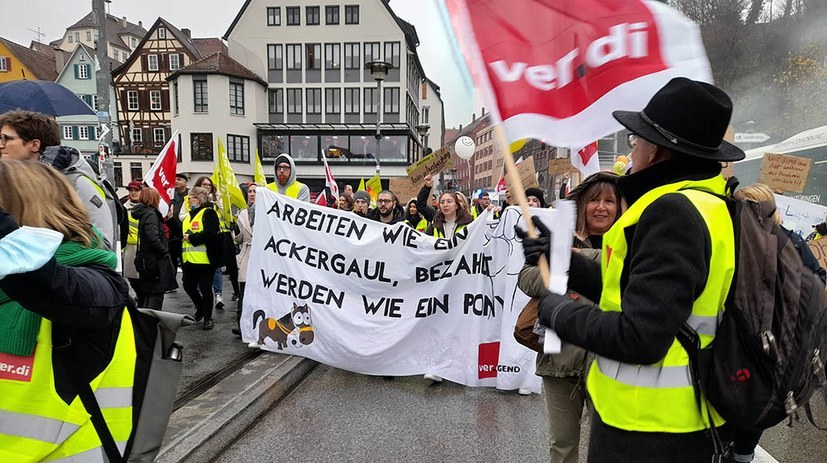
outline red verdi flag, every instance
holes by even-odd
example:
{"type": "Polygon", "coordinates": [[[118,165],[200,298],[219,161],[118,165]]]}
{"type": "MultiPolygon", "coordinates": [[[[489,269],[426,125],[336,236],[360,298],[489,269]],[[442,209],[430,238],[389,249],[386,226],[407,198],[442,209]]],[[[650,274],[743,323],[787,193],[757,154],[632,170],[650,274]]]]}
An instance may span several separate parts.
{"type": "Polygon", "coordinates": [[[145,177],[145,183],[159,192],[161,199],[158,208],[164,217],[168,213],[169,207],[173,193],[177,171],[177,145],[176,140],[179,133],[176,131],[161,151],[145,177]]]}
{"type": "Polygon", "coordinates": [[[703,46],[698,26],[665,4],[651,0],[446,0],[446,5],[460,40],[472,52],[466,54],[469,65],[478,66],[477,83],[503,124],[509,141],[527,137],[545,138],[555,145],[579,149],[606,135],[622,128],[611,116],[613,109],[641,110],[657,90],[674,77],[680,76],[711,82],[711,71],[703,46]]]}

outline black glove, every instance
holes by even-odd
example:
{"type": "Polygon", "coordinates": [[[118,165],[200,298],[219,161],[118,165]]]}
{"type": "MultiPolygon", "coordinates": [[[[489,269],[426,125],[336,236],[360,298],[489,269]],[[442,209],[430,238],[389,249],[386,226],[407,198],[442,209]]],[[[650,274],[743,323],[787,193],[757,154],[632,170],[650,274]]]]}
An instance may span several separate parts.
{"type": "Polygon", "coordinates": [[[0,209],[0,240],[15,230],[19,228],[19,227],[15,220],[11,215],[1,208],[0,209]]]}
{"type": "Polygon", "coordinates": [[[535,238],[528,237],[528,234],[515,224],[515,232],[522,241],[526,265],[536,266],[541,255],[545,255],[548,262],[551,237],[551,233],[548,229],[537,216],[532,216],[532,221],[537,231],[539,236],[535,238]]]}
{"type": "Polygon", "coordinates": [[[568,294],[564,295],[555,294],[546,289],[541,293],[538,304],[538,319],[541,325],[554,329],[554,324],[559,313],[567,305],[576,303],[568,294]]]}
{"type": "Polygon", "coordinates": [[[823,222],[814,226],[814,227],[819,234],[824,235],[822,236],[827,235],[827,222],[823,222]]]}

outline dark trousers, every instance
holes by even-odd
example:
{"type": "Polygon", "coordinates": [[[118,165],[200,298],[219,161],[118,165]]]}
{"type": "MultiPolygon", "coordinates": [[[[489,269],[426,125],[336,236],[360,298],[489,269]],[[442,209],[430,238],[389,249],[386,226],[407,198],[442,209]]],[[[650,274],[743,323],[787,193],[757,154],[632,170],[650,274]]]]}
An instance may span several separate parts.
{"type": "Polygon", "coordinates": [[[226,273],[229,278],[233,288],[233,292],[236,294],[240,294],[240,289],[238,277],[238,268],[234,255],[229,261],[225,268],[226,268],[226,273]]]}
{"type": "Polygon", "coordinates": [[[735,428],[733,431],[733,453],[744,456],[748,456],[753,454],[758,444],[763,433],[763,431],[749,431],[735,428]]]}
{"type": "Polygon", "coordinates": [[[182,241],[179,239],[174,240],[170,238],[168,246],[170,258],[171,258],[175,272],[182,264],[182,241]]]}
{"type": "Polygon", "coordinates": [[[143,289],[139,278],[128,278],[128,282],[135,293],[135,299],[138,304],[138,307],[142,307],[140,304],[145,298],[143,289]]]}
{"type": "Polygon", "coordinates": [[[182,267],[183,272],[182,279],[183,286],[185,291],[196,307],[196,319],[202,316],[207,320],[212,319],[213,302],[212,283],[213,277],[215,273],[215,268],[209,265],[204,265],[184,263],[182,267]]]}

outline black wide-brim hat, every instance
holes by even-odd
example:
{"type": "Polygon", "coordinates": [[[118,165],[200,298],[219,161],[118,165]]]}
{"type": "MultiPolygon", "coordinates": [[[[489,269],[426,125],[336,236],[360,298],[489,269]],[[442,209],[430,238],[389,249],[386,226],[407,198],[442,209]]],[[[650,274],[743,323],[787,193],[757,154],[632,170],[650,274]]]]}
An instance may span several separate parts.
{"type": "Polygon", "coordinates": [[[701,158],[719,161],[737,161],[745,158],[745,153],[739,148],[723,140],[731,118],[733,105],[731,100],[724,91],[710,84],[679,77],[671,80],[653,96],[643,111],[613,111],[614,118],[633,133],[654,144],[677,152],[701,158]]]}

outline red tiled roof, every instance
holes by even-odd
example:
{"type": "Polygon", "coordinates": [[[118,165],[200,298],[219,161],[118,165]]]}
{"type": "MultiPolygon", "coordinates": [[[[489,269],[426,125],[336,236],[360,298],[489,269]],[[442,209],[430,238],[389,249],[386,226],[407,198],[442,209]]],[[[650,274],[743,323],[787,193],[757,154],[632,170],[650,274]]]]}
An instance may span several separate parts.
{"type": "Polygon", "coordinates": [[[228,48],[220,38],[192,38],[193,42],[204,57],[211,55],[217,52],[228,55],[228,48]]]}
{"type": "Polygon", "coordinates": [[[267,87],[267,82],[263,79],[224,53],[216,52],[208,56],[185,67],[170,75],[167,80],[173,79],[180,74],[219,74],[246,79],[253,80],[267,87]]]}
{"type": "Polygon", "coordinates": [[[56,81],[58,75],[54,55],[50,56],[35,51],[1,37],[0,40],[18,60],[28,68],[34,75],[25,77],[40,80],[56,81]]]}

